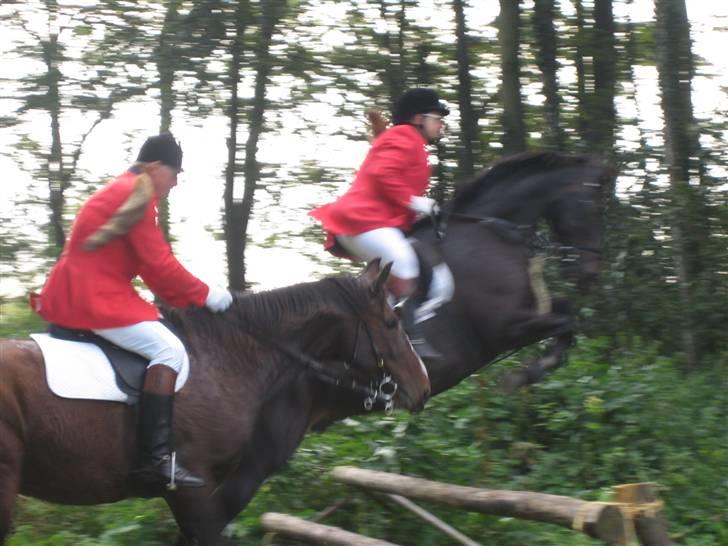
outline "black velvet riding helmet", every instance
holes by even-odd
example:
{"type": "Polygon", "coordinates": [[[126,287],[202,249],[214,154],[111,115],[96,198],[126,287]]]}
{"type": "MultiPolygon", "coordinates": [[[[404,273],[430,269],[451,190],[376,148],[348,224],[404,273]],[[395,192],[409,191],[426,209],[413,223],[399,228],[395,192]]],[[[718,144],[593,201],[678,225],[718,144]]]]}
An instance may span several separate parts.
{"type": "Polygon", "coordinates": [[[403,93],[396,101],[393,107],[392,116],[392,124],[397,125],[408,123],[412,116],[423,113],[437,112],[443,116],[447,116],[451,110],[441,101],[438,95],[434,90],[427,88],[412,88],[403,93]]]}
{"type": "Polygon", "coordinates": [[[137,159],[138,162],[151,162],[158,161],[178,171],[182,171],[182,151],[180,143],[175,139],[171,133],[163,133],[159,135],[150,137],[145,141],[140,150],[137,159]]]}

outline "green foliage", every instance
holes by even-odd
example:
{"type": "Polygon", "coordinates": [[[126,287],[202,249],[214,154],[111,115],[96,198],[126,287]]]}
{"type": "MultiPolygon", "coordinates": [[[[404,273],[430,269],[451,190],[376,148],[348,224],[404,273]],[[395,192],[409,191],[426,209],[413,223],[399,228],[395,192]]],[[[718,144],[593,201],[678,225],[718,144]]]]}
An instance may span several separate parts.
{"type": "Polygon", "coordinates": [[[24,337],[33,332],[39,332],[45,330],[45,323],[42,318],[31,311],[29,305],[26,301],[14,299],[15,300],[0,299],[0,337],[6,338],[19,337],[24,337]]]}

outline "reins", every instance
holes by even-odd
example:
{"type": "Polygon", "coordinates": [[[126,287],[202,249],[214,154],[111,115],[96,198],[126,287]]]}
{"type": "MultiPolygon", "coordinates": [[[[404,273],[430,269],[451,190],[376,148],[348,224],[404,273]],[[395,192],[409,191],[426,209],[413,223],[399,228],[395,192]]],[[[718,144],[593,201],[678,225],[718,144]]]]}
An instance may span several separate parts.
{"type": "Polygon", "coordinates": [[[452,220],[468,223],[474,223],[493,228],[518,237],[533,251],[541,250],[549,254],[562,254],[560,259],[566,260],[563,254],[571,250],[602,256],[602,251],[598,249],[576,245],[569,245],[555,244],[547,237],[539,233],[533,224],[518,224],[498,217],[475,215],[452,212],[448,212],[430,217],[437,240],[443,242],[447,234],[447,228],[452,220]]]}
{"type": "Polygon", "coordinates": [[[355,300],[339,279],[331,278],[326,280],[331,281],[342,295],[345,302],[350,307],[358,322],[350,360],[334,360],[323,362],[307,354],[297,347],[279,340],[275,337],[256,330],[247,325],[244,329],[249,335],[283,353],[293,361],[315,375],[319,379],[334,386],[346,388],[351,391],[364,396],[364,406],[365,410],[371,410],[376,402],[380,399],[385,405],[385,411],[390,412],[393,408],[393,398],[398,388],[397,383],[393,381],[391,375],[386,372],[384,361],[377,349],[372,335],[361,314],[355,300]],[[375,356],[377,368],[382,369],[382,376],[375,380],[370,380],[368,384],[357,379],[353,373],[357,356],[361,327],[367,334],[372,352],[375,356]],[[336,373],[334,369],[343,369],[344,373],[336,373]]]}

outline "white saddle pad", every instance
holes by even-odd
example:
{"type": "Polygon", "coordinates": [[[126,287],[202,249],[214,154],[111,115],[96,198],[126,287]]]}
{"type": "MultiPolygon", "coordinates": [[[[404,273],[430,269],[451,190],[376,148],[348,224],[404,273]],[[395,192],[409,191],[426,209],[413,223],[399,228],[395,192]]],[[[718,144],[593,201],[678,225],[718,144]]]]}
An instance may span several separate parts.
{"type": "MultiPolygon", "coordinates": [[[[47,382],[52,392],[64,398],[102,400],[127,402],[129,398],[127,394],[120,390],[116,383],[114,371],[109,360],[99,347],[91,343],[62,340],[52,337],[48,334],[30,334],[40,347],[45,363],[47,382]]],[[[177,377],[175,388],[177,392],[185,385],[189,372],[189,358],[185,358],[182,368],[177,377]]]]}

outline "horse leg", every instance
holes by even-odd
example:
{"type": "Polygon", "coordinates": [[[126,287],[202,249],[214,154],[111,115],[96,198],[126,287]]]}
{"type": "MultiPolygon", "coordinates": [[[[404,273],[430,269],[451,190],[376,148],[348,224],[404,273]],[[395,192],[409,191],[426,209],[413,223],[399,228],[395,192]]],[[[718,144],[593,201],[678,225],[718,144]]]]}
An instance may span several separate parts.
{"type": "Polygon", "coordinates": [[[23,447],[20,441],[5,423],[0,422],[0,438],[2,438],[2,445],[0,445],[0,544],[4,544],[10,533],[16,499],[20,485],[21,467],[23,447]]]}
{"type": "Polygon", "coordinates": [[[230,515],[223,504],[219,492],[225,486],[226,481],[214,488],[214,493],[210,494],[210,486],[201,490],[181,490],[166,498],[168,504],[180,529],[175,546],[221,546],[229,542],[221,534],[225,527],[236,514],[230,515]]]}
{"type": "Polygon", "coordinates": [[[216,487],[214,493],[201,501],[197,498],[188,501],[177,498],[167,500],[181,531],[175,546],[218,546],[226,543],[221,534],[225,528],[249,503],[267,475],[273,473],[266,465],[271,462],[267,460],[248,460],[216,487]]]}
{"type": "Polygon", "coordinates": [[[520,347],[551,337],[555,338],[542,356],[521,367],[503,372],[498,381],[499,387],[502,391],[511,393],[524,386],[542,381],[545,376],[559,368],[566,362],[568,349],[573,345],[575,326],[570,303],[565,299],[561,298],[553,301],[551,312],[533,317],[517,325],[513,333],[520,334],[520,347]],[[523,343],[524,338],[529,341],[523,343]]]}

